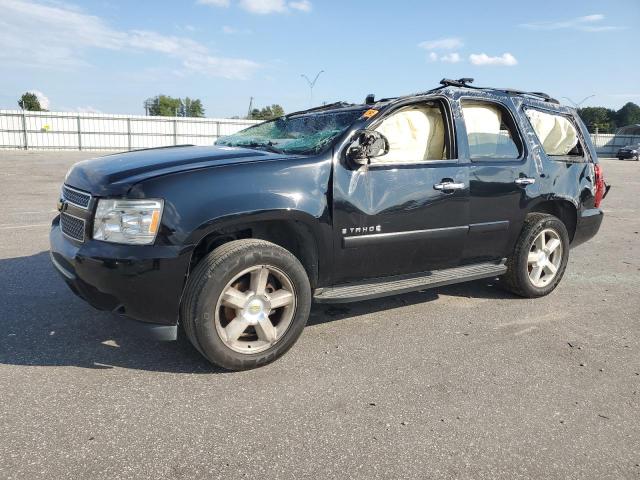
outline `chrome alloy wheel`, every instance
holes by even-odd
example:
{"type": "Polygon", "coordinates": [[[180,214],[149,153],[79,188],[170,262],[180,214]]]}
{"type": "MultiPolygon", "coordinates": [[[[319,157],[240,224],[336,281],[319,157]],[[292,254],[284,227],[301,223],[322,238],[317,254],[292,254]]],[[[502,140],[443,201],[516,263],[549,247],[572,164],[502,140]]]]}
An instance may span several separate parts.
{"type": "Polygon", "coordinates": [[[555,277],[562,261],[563,251],[562,243],[558,234],[553,230],[549,229],[545,229],[536,237],[532,244],[529,252],[527,265],[529,278],[531,282],[535,287],[542,288],[549,284],[555,277]]]}
{"type": "Polygon", "coordinates": [[[216,306],[214,321],[218,335],[225,345],[236,352],[247,354],[254,354],[268,349],[281,339],[291,324],[295,313],[296,305],[295,291],[292,282],[286,274],[277,268],[266,265],[258,265],[240,272],[224,288],[216,306]]]}

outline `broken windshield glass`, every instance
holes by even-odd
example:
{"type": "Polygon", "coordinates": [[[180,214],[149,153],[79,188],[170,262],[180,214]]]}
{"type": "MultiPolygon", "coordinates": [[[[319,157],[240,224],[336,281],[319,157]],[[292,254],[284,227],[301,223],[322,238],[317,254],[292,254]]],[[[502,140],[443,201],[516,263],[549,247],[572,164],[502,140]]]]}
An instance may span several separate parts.
{"type": "Polygon", "coordinates": [[[337,112],[320,112],[297,115],[290,117],[285,116],[250,127],[235,134],[224,137],[214,143],[218,145],[263,149],[279,153],[288,153],[311,154],[320,152],[331,143],[362,115],[363,109],[355,109],[337,112]]]}

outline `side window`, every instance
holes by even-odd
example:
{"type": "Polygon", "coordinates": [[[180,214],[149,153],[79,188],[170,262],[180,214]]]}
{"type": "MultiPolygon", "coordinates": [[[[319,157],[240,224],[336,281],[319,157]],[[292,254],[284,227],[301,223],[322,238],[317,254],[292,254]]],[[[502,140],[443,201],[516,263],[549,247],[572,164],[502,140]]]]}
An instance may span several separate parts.
{"type": "Polygon", "coordinates": [[[389,152],[385,155],[371,159],[373,163],[398,163],[415,162],[429,160],[441,160],[447,158],[446,144],[445,137],[446,133],[445,124],[442,113],[438,105],[432,104],[420,104],[401,109],[383,120],[376,130],[387,138],[389,142],[389,152]]]}
{"type": "Polygon", "coordinates": [[[578,138],[577,129],[571,120],[564,116],[527,108],[525,112],[546,154],[550,156],[563,156],[584,157],[584,152],[578,138]]]}
{"type": "Polygon", "coordinates": [[[495,103],[472,100],[462,100],[462,108],[466,129],[471,159],[497,159],[512,160],[520,158],[523,152],[520,138],[517,133],[517,128],[505,107],[495,103]]]}

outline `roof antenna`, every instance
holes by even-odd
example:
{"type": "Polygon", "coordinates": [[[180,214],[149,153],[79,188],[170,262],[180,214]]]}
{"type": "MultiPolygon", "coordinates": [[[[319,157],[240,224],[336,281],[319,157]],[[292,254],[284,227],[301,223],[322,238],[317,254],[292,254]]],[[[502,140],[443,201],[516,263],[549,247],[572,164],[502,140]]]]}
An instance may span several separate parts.
{"type": "Polygon", "coordinates": [[[369,94],[366,96],[365,103],[365,104],[370,105],[375,103],[375,95],[373,94],[369,94]]]}

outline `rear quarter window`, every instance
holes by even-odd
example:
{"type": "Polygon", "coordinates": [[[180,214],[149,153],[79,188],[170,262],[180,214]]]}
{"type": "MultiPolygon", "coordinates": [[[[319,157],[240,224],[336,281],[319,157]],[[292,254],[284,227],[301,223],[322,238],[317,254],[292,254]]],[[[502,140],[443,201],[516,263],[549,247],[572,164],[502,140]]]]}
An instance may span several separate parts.
{"type": "Polygon", "coordinates": [[[580,161],[584,161],[585,155],[576,124],[570,117],[564,115],[547,112],[531,108],[526,108],[525,113],[537,137],[539,142],[547,156],[560,160],[580,161]]]}

